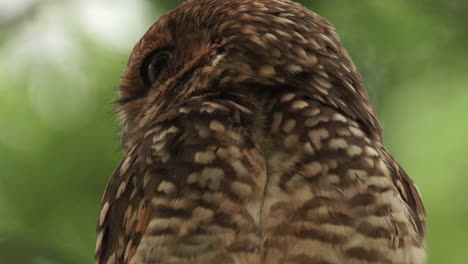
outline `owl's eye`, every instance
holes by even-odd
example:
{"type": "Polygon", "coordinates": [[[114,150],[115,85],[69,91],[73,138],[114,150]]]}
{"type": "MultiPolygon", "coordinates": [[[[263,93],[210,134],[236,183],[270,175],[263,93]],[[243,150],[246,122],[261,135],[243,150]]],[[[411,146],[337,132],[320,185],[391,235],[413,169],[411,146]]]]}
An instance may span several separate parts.
{"type": "Polygon", "coordinates": [[[171,53],[167,51],[157,51],[145,59],[144,63],[142,64],[141,73],[141,77],[145,84],[150,85],[154,83],[158,79],[160,75],[169,64],[171,59],[171,53]]]}

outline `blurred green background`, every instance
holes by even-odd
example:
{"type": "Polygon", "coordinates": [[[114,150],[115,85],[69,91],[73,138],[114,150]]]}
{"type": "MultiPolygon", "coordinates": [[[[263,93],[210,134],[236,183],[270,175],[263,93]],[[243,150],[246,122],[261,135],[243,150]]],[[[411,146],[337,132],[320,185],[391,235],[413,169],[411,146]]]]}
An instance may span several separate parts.
{"type": "MultiPolygon", "coordinates": [[[[95,227],[100,199],[107,181],[122,155],[119,149],[119,130],[110,100],[115,97],[119,79],[133,46],[159,16],[180,2],[172,0],[97,1],[87,0],[64,1],[42,0],[0,0],[0,263],[29,263],[42,264],[65,263],[92,263],[95,240],[95,227]]],[[[428,230],[427,245],[430,263],[468,264],[468,161],[468,1],[464,0],[364,0],[360,1],[338,0],[300,1],[334,23],[341,38],[360,69],[385,131],[385,142],[394,155],[420,187],[428,213],[428,230]]]]}

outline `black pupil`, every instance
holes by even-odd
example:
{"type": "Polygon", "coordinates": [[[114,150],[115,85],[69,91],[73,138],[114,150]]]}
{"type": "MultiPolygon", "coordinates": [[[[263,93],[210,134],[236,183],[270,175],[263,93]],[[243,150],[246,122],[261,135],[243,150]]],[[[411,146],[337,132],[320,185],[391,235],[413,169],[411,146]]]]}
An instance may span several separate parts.
{"type": "Polygon", "coordinates": [[[170,56],[166,53],[158,53],[151,57],[151,59],[147,68],[147,79],[149,83],[150,84],[154,83],[158,78],[161,73],[168,64],[170,59],[170,56]]]}

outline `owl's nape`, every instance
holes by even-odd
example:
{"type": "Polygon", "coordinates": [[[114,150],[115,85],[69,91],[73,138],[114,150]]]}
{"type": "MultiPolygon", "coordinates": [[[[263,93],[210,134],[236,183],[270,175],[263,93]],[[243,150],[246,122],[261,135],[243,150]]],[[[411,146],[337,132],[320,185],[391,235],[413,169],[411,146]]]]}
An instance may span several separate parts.
{"type": "Polygon", "coordinates": [[[357,70],[329,22],[298,4],[287,0],[256,1],[252,0],[188,0],[158,20],[135,47],[123,77],[118,101],[118,111],[124,125],[124,158],[109,181],[102,201],[97,231],[96,263],[274,263],[403,263],[422,264],[426,259],[423,244],[425,229],[425,212],[419,193],[415,185],[382,144],[381,129],[357,70]]]}

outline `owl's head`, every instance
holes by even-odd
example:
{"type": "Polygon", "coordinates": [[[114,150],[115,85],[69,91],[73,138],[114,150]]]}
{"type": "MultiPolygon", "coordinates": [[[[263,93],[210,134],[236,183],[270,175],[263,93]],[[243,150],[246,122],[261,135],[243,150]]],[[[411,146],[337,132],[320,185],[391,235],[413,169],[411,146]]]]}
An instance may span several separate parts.
{"type": "Polygon", "coordinates": [[[205,94],[257,93],[274,97],[275,91],[287,89],[294,91],[302,91],[315,100],[339,109],[362,124],[366,129],[379,131],[379,127],[359,74],[346,51],[340,43],[333,27],[328,21],[297,3],[287,0],[187,0],[178,7],[160,18],[147,32],[134,48],[122,80],[118,109],[123,119],[125,134],[129,135],[157,117],[163,115],[169,108],[193,97],[205,94]]]}

